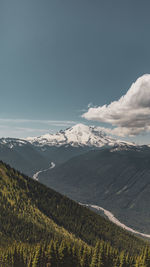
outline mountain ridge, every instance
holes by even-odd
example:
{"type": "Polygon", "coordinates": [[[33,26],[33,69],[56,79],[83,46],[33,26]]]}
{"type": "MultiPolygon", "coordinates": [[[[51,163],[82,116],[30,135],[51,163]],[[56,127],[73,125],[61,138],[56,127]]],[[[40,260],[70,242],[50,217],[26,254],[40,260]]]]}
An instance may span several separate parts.
{"type": "Polygon", "coordinates": [[[43,145],[56,146],[66,145],[77,146],[84,146],[95,147],[100,148],[104,146],[114,146],[118,145],[119,146],[123,146],[127,145],[129,146],[133,146],[136,144],[128,142],[119,140],[118,140],[107,135],[99,128],[101,127],[89,126],[85,125],[80,123],[81,124],[77,124],[72,127],[68,128],[65,130],[61,130],[55,134],[47,134],[37,137],[29,137],[25,140],[37,146],[45,146],[43,145]]]}

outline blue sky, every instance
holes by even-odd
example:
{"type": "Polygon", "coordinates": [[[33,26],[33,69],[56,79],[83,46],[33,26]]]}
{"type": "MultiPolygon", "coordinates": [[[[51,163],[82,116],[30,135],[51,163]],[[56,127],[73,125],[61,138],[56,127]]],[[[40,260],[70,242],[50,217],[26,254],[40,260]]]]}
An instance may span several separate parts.
{"type": "MultiPolygon", "coordinates": [[[[90,103],[94,106],[102,106],[110,103],[118,99],[127,92],[133,82],[139,77],[146,73],[150,73],[150,15],[149,17],[150,3],[148,0],[112,0],[28,0],[24,1],[16,0],[0,0],[0,7],[0,87],[1,91],[0,102],[0,136],[10,136],[21,137],[39,135],[49,131],[52,132],[72,125],[77,122],[99,125],[103,127],[107,124],[100,121],[89,121],[81,117],[83,113],[87,111],[90,103]]],[[[150,135],[142,133],[140,136],[130,139],[140,142],[150,143],[150,135]]],[[[111,123],[106,126],[112,127],[111,123]]]]}

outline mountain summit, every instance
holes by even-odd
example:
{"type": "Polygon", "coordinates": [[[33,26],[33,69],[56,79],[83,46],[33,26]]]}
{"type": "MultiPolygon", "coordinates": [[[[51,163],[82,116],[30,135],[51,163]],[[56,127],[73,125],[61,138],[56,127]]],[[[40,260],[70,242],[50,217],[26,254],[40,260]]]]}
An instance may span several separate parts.
{"type": "Polygon", "coordinates": [[[39,137],[28,137],[26,140],[32,144],[42,146],[48,145],[49,146],[53,146],[70,145],[74,147],[82,146],[97,147],[99,148],[105,146],[118,146],[133,145],[133,144],[117,140],[111,137],[106,135],[99,127],[89,126],[79,123],[81,124],[76,124],[76,125],[63,131],[63,130],[60,131],[55,134],[46,134],[39,137]]]}

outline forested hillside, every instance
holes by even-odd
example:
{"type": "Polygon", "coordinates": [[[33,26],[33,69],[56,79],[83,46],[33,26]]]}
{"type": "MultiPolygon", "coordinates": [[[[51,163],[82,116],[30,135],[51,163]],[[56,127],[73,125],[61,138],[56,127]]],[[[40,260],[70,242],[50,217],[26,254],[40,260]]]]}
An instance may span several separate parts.
{"type": "Polygon", "coordinates": [[[58,266],[73,267],[77,266],[81,267],[108,266],[134,266],[135,262],[148,260],[149,254],[148,249],[145,248],[145,242],[139,239],[111,223],[100,216],[64,196],[25,176],[2,162],[0,162],[0,254],[0,266],[42,266],[58,266]],[[143,255],[140,258],[136,255],[143,255]],[[125,265],[120,265],[124,262],[125,265]]]}

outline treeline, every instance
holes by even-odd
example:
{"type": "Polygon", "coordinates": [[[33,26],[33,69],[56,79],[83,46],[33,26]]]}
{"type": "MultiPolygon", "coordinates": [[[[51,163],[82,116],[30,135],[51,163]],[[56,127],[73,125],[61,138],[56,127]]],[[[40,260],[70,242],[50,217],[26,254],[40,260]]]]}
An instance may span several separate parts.
{"type": "Polygon", "coordinates": [[[127,253],[123,252],[119,253],[116,249],[112,248],[108,243],[102,241],[98,241],[95,247],[93,248],[85,244],[80,243],[74,243],[64,240],[60,242],[56,240],[51,240],[50,244],[38,244],[34,246],[22,244],[15,244],[5,249],[0,249],[0,266],[3,267],[150,267],[150,249],[147,247],[144,249],[140,256],[131,256],[127,253]]]}

